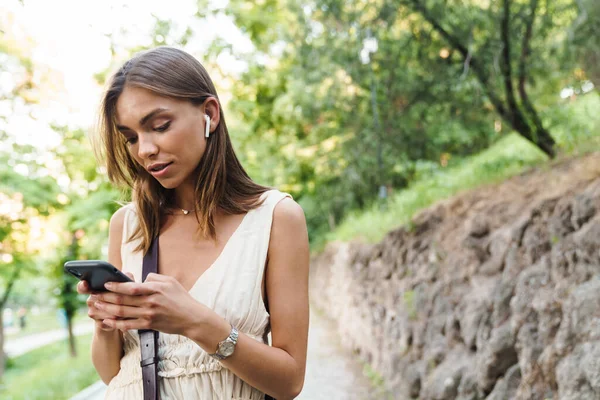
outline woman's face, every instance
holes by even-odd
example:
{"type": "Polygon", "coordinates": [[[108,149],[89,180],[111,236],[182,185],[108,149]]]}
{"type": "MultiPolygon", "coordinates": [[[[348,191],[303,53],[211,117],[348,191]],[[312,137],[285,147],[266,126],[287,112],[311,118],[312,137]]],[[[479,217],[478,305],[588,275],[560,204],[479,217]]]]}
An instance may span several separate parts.
{"type": "MultiPolygon", "coordinates": [[[[131,154],[137,163],[145,169],[164,187],[170,189],[176,188],[190,177],[198,165],[206,149],[205,126],[205,110],[207,103],[199,106],[183,100],[160,96],[146,89],[134,87],[126,87],[121,94],[116,104],[118,129],[122,134],[131,154]]],[[[211,121],[211,126],[216,126],[217,121],[211,121]]],[[[217,110],[216,114],[206,110],[211,115],[219,115],[217,110]]]]}

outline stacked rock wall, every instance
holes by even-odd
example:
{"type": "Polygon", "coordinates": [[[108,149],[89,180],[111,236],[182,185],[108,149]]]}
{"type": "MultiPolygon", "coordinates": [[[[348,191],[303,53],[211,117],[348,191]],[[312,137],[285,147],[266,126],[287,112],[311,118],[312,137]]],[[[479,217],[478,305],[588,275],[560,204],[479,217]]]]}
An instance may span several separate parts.
{"type": "Polygon", "coordinates": [[[546,170],[536,170],[497,185],[466,193],[440,203],[416,216],[410,228],[400,228],[391,232],[378,244],[333,243],[311,261],[311,302],[336,321],[342,344],[353,350],[382,375],[394,398],[487,400],[526,399],[600,399],[600,178],[600,155],[592,154],[577,160],[563,161],[546,170]]]}

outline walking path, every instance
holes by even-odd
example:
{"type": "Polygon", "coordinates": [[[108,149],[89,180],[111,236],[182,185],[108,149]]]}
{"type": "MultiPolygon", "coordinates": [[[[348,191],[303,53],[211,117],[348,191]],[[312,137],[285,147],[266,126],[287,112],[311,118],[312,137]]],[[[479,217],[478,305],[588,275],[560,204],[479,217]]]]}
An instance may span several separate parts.
{"type": "Polygon", "coordinates": [[[311,313],[305,383],[302,393],[297,399],[306,400],[330,400],[334,399],[355,400],[379,400],[383,398],[364,375],[362,366],[355,356],[341,347],[339,337],[335,331],[335,326],[330,320],[316,312],[311,313]]]}
{"type": "MultiPolygon", "coordinates": [[[[339,344],[339,338],[335,332],[333,323],[316,312],[312,312],[311,317],[308,347],[306,377],[303,391],[297,399],[302,400],[329,400],[333,399],[356,400],[382,399],[381,395],[376,389],[372,388],[369,381],[363,374],[361,365],[352,354],[342,349],[339,344]]],[[[103,400],[106,388],[102,382],[98,382],[78,394],[69,400],[103,400]]]]}
{"type": "MultiPolygon", "coordinates": [[[[4,347],[5,352],[7,353],[9,357],[15,357],[23,354],[42,346],[67,338],[68,334],[67,330],[63,328],[29,335],[15,339],[7,338],[4,347]]],[[[93,332],[94,326],[93,322],[92,321],[79,324],[72,329],[75,336],[86,334],[93,332]]]]}

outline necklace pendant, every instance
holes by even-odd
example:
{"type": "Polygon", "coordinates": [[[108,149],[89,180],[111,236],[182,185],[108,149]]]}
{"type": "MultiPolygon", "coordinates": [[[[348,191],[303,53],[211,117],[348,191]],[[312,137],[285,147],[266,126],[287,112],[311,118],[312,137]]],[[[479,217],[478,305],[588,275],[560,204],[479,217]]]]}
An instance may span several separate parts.
{"type": "Polygon", "coordinates": [[[190,211],[188,210],[182,209],[182,211],[184,215],[188,215],[190,211]]]}

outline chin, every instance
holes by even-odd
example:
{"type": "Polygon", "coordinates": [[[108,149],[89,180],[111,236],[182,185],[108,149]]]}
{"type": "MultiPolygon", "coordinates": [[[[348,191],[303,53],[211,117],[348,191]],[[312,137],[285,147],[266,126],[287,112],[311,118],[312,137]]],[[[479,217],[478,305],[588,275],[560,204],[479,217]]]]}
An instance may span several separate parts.
{"type": "Polygon", "coordinates": [[[174,189],[178,187],[181,183],[181,182],[174,180],[170,179],[158,180],[157,178],[158,183],[166,189],[174,189]]]}

